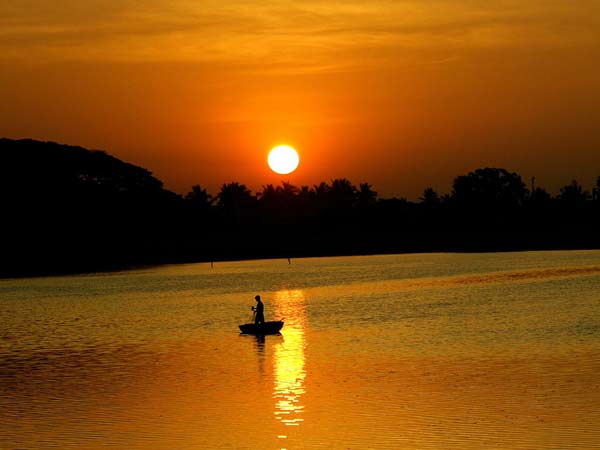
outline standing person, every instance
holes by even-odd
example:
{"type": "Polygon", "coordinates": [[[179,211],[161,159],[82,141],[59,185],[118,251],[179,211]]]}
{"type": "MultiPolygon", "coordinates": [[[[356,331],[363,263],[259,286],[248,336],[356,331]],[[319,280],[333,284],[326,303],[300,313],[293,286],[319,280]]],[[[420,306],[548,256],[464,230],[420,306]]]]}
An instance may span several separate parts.
{"type": "Polygon", "coordinates": [[[252,310],[255,311],[255,325],[259,325],[264,323],[265,322],[264,315],[264,305],[261,299],[260,295],[256,295],[255,298],[257,304],[255,308],[253,305],[252,310]]]}

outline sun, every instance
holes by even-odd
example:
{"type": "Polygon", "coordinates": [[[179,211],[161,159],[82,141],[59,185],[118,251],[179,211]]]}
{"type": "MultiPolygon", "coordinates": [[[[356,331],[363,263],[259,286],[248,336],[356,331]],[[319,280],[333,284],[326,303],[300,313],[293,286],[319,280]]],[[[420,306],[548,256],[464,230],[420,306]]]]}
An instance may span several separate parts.
{"type": "Polygon", "coordinates": [[[278,174],[282,174],[283,175],[291,173],[296,170],[299,164],[299,156],[297,152],[293,147],[286,145],[279,145],[270,150],[268,157],[268,164],[272,171],[278,174]]]}

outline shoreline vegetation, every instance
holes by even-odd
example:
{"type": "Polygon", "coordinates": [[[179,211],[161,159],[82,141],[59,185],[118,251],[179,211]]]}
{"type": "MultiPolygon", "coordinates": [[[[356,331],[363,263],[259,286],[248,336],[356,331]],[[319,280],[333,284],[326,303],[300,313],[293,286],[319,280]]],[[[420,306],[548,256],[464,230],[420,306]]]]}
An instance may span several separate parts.
{"type": "Polygon", "coordinates": [[[239,182],[225,183],[215,195],[196,184],[185,197],[164,189],[162,182],[145,169],[122,161],[103,152],[42,141],[0,139],[1,174],[0,179],[0,201],[2,205],[0,278],[97,272],[163,264],[271,258],[431,252],[472,252],[600,248],[600,175],[591,190],[587,191],[575,179],[566,184],[555,197],[531,180],[531,187],[527,186],[519,174],[500,168],[482,168],[455,178],[451,192],[442,195],[428,186],[415,203],[402,198],[381,198],[369,183],[355,184],[344,178],[311,186],[266,185],[256,194],[239,182]]]}

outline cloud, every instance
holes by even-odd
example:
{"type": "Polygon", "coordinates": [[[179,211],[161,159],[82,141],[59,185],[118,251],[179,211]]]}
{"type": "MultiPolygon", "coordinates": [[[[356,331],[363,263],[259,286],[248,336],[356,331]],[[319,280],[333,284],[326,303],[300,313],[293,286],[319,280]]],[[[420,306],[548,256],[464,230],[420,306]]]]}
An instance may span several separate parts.
{"type": "Polygon", "coordinates": [[[387,59],[404,50],[434,49],[449,52],[440,59],[449,58],[458,48],[516,46],[597,45],[600,40],[600,6],[593,0],[580,1],[576,4],[554,1],[505,1],[496,6],[484,1],[441,0],[425,3],[417,0],[372,2],[352,1],[337,2],[311,1],[298,2],[289,0],[260,2],[244,0],[217,1],[157,0],[142,2],[131,0],[65,0],[50,2],[43,0],[5,0],[0,7],[0,47],[6,58],[28,60],[175,61],[217,61],[244,64],[261,61],[270,64],[294,64],[300,72],[316,67],[348,67],[387,59]]]}

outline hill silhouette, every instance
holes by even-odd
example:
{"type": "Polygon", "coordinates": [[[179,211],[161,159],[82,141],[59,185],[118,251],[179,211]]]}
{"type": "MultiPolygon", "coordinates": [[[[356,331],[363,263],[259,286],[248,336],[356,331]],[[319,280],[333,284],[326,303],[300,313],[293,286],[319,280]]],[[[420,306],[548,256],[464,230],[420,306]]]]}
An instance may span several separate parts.
{"type": "Polygon", "coordinates": [[[239,182],[224,183],[215,195],[196,184],[185,197],[164,189],[163,183],[144,168],[124,162],[104,152],[40,141],[0,139],[0,203],[2,207],[0,276],[16,276],[108,270],[146,264],[227,259],[428,251],[490,251],[565,248],[600,248],[600,176],[590,193],[574,180],[564,186],[556,197],[539,187],[527,188],[520,175],[501,168],[482,168],[455,178],[451,193],[441,195],[427,187],[417,203],[400,198],[382,199],[367,182],[356,185],[344,178],[311,186],[266,185],[256,194],[239,182]]]}

